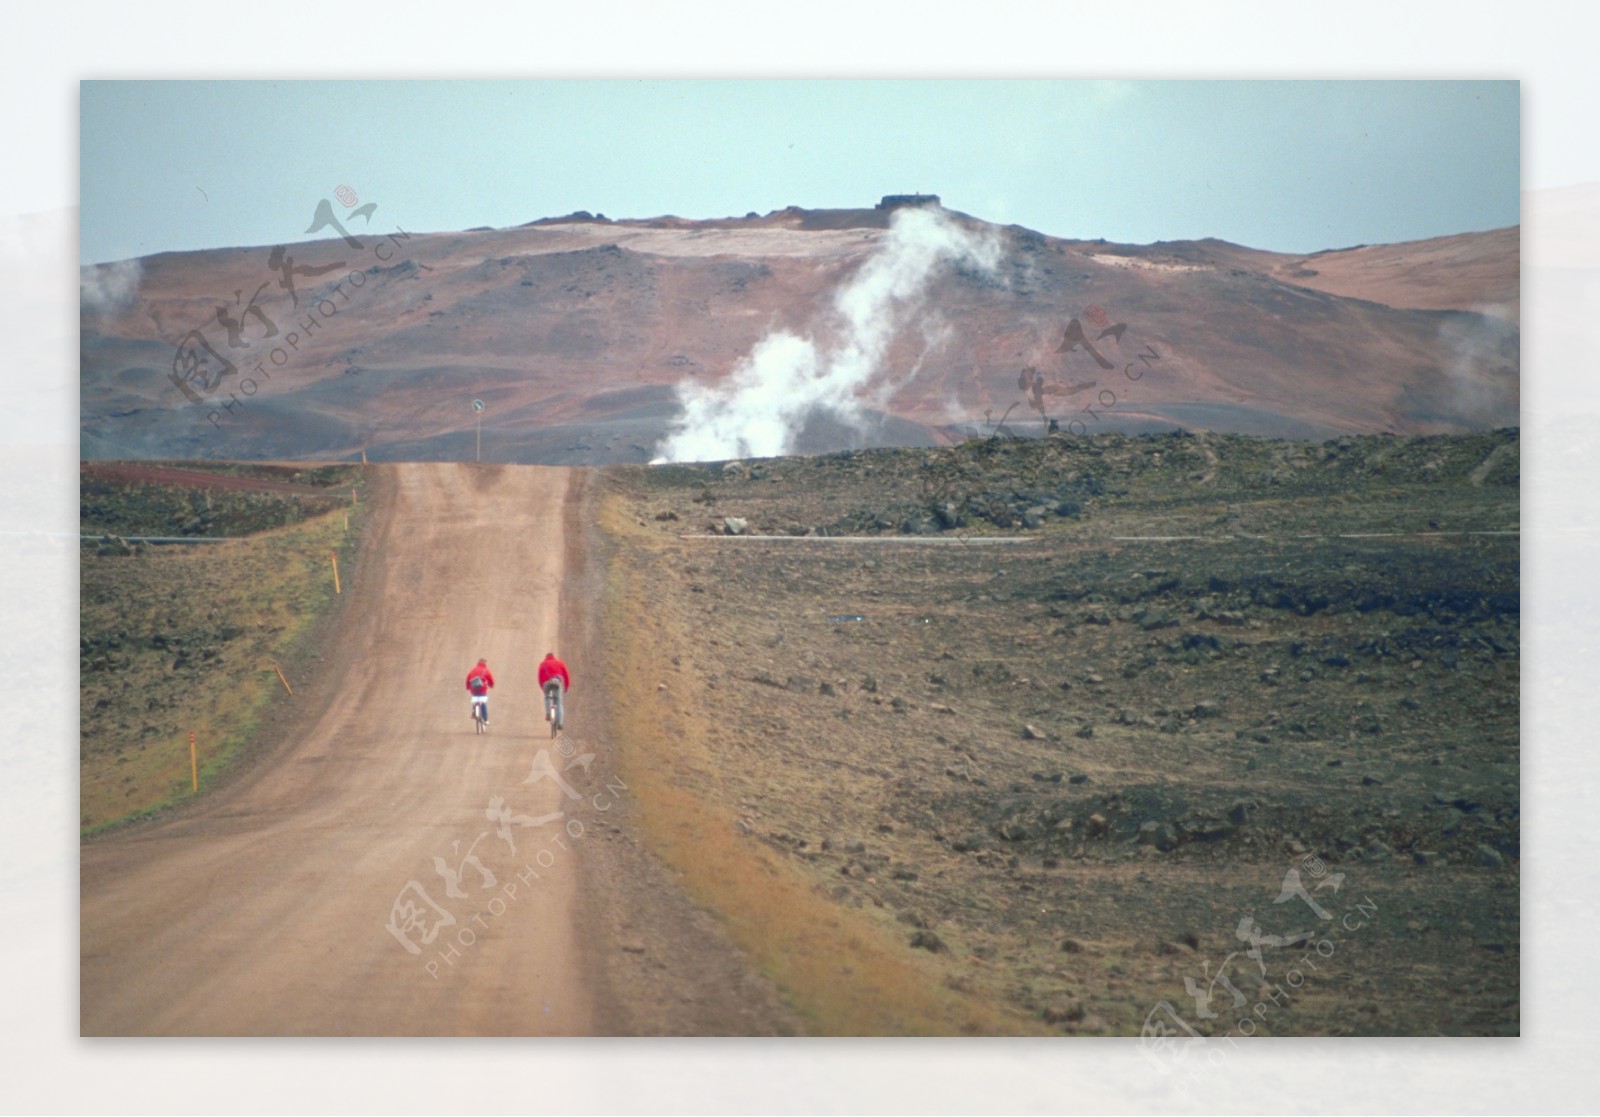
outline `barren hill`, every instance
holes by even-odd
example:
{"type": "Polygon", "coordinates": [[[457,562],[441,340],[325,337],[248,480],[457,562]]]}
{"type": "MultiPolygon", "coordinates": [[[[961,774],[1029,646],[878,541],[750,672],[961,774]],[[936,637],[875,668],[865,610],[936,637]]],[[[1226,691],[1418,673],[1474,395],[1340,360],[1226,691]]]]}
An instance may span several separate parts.
{"type": "MultiPolygon", "coordinates": [[[[374,460],[468,458],[493,460],[582,465],[651,459],[681,408],[679,385],[724,389],[760,342],[781,330],[824,348],[858,344],[841,322],[840,293],[896,248],[888,210],[790,210],[707,222],[673,218],[614,221],[581,213],[507,229],[425,234],[350,228],[351,239],[165,255],[85,270],[81,341],[82,455],[89,458],[323,459],[366,452],[374,460]]],[[[883,346],[859,357],[872,366],[828,407],[804,416],[791,449],[807,452],[877,444],[936,444],[1004,421],[1017,433],[1042,432],[1048,419],[1073,432],[1183,428],[1299,437],[1368,432],[1437,433],[1517,425],[1519,398],[1518,229],[1295,256],[1208,240],[1139,246],[1060,239],[938,210],[965,236],[987,245],[986,267],[964,258],[930,262],[915,288],[893,289],[866,327],[883,346]]]]}

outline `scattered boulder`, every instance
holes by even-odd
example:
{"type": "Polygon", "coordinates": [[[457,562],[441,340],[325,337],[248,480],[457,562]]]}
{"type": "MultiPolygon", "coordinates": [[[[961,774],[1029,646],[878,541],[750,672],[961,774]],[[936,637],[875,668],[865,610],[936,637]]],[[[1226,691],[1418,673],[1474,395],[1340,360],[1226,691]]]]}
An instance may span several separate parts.
{"type": "Polygon", "coordinates": [[[1137,837],[1138,845],[1152,845],[1162,852],[1170,851],[1178,846],[1178,835],[1171,823],[1157,820],[1148,820],[1141,824],[1137,837]]]}
{"type": "Polygon", "coordinates": [[[745,534],[748,526],[747,520],[741,517],[729,516],[722,521],[726,534],[736,536],[745,534]]]}

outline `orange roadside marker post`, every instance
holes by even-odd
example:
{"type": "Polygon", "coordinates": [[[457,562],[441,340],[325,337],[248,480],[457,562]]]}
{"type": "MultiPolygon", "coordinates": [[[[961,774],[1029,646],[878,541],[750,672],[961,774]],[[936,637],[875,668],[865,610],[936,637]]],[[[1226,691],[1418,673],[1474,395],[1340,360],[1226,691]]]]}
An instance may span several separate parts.
{"type": "Polygon", "coordinates": [[[198,793],[198,782],[196,736],[195,731],[191,729],[189,736],[189,742],[191,757],[191,764],[192,786],[194,793],[198,793]]]}
{"type": "Polygon", "coordinates": [[[292,689],[288,683],[286,678],[280,667],[274,662],[269,661],[274,670],[282,683],[287,693],[292,697],[293,695],[292,689]]]}

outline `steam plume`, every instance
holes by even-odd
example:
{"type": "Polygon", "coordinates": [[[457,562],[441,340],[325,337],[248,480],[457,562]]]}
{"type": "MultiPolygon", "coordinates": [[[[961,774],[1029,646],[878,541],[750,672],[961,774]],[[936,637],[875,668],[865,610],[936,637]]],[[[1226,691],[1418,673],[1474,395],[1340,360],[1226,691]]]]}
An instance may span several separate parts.
{"type": "MultiPolygon", "coordinates": [[[[809,418],[822,412],[860,430],[866,423],[865,403],[882,403],[899,385],[880,373],[884,356],[897,331],[919,317],[927,287],[943,265],[964,262],[992,272],[1001,255],[999,240],[966,232],[940,209],[907,207],[895,211],[884,246],[834,296],[825,326],[828,340],[818,342],[815,327],[804,337],[781,330],[763,337],[723,383],[711,388],[686,380],[677,389],[683,412],[658,448],[657,462],[706,461],[787,454],[809,418]]],[[[924,340],[934,346],[944,333],[936,326],[924,331],[924,340]]]]}
{"type": "Polygon", "coordinates": [[[142,267],[138,260],[128,260],[109,264],[85,266],[80,269],[80,307],[83,312],[96,313],[116,310],[131,304],[136,296],[142,276],[142,267]]]}
{"type": "Polygon", "coordinates": [[[1520,381],[1518,370],[1518,330],[1510,324],[1510,310],[1498,305],[1478,308],[1472,315],[1452,315],[1442,324],[1439,335],[1447,355],[1446,371],[1453,420],[1475,427],[1509,426],[1518,424],[1520,381]]]}

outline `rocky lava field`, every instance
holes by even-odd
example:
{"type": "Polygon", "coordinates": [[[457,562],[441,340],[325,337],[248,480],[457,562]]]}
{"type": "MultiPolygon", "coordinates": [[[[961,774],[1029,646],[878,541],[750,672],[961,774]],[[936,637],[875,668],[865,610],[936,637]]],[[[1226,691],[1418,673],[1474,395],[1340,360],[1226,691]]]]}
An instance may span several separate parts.
{"type": "Polygon", "coordinates": [[[350,576],[362,508],[351,501],[362,479],[358,466],[286,467],[239,464],[85,464],[80,471],[80,529],[85,538],[80,555],[80,826],[87,832],[163,811],[191,796],[193,776],[186,735],[197,734],[197,765],[202,787],[248,755],[280,694],[274,662],[294,681],[319,668],[313,623],[333,602],[330,556],[337,552],[350,576]],[[148,536],[216,540],[192,545],[146,543],[148,536]]]}
{"type": "MultiPolygon", "coordinates": [[[[658,703],[687,735],[675,786],[717,811],[753,858],[773,859],[825,906],[826,920],[914,965],[951,1001],[996,1012],[983,1030],[1223,1039],[1249,1035],[1513,1035],[1519,1032],[1519,460],[1516,430],[1457,436],[1367,436],[1315,442],[1188,434],[973,440],[944,450],[870,450],[820,457],[612,470],[617,560],[643,571],[652,623],[665,631],[636,701],[658,703]]],[[[832,990],[785,988],[800,1005],[842,999],[863,976],[844,964],[832,990]]],[[[894,1031],[974,1030],[978,1025],[908,1016],[894,1031]]],[[[808,917],[744,912],[779,937],[798,933],[772,921],[808,917]]],[[[706,896],[735,913],[741,894],[709,883],[706,896]]]]}

